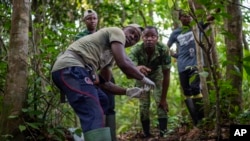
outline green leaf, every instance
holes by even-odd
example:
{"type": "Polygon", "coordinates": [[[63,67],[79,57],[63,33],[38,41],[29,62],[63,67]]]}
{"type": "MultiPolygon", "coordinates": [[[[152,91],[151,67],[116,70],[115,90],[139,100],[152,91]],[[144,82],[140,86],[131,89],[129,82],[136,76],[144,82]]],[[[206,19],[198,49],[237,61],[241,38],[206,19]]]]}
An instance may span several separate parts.
{"type": "Polygon", "coordinates": [[[37,125],[34,123],[30,123],[26,122],[27,125],[35,129],[39,129],[38,125],[37,125]]]}
{"type": "Polygon", "coordinates": [[[250,61],[250,56],[247,56],[243,58],[243,61],[250,61]]]}
{"type": "Polygon", "coordinates": [[[26,113],[26,112],[30,111],[28,109],[24,108],[22,108],[22,112],[26,113]]]}
{"type": "Polygon", "coordinates": [[[250,61],[250,56],[247,56],[243,58],[243,67],[248,75],[250,75],[250,67],[249,63],[246,63],[250,61]]]}
{"type": "Polygon", "coordinates": [[[82,129],[81,128],[77,128],[74,132],[77,136],[81,137],[82,135],[82,129]]]}
{"type": "Polygon", "coordinates": [[[26,126],[22,125],[19,125],[19,129],[22,133],[25,129],[26,131],[26,126]]]}
{"type": "Polygon", "coordinates": [[[7,117],[10,119],[14,119],[18,117],[17,115],[11,115],[7,117]]]}
{"type": "Polygon", "coordinates": [[[171,8],[173,7],[173,1],[172,0],[168,0],[168,7],[171,8]]]}
{"type": "Polygon", "coordinates": [[[205,78],[208,77],[209,73],[205,71],[199,73],[200,76],[205,78]]]}
{"type": "Polygon", "coordinates": [[[250,75],[250,66],[248,65],[243,64],[243,67],[248,75],[250,75]]]}

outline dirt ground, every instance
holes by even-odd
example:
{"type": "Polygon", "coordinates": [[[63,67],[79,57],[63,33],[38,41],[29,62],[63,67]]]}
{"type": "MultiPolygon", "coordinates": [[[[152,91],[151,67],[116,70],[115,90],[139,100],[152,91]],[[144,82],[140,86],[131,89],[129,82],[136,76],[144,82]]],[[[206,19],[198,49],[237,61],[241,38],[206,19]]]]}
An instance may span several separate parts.
{"type": "MultiPolygon", "coordinates": [[[[182,126],[177,128],[173,131],[171,133],[167,133],[164,137],[159,137],[159,132],[157,128],[153,128],[150,133],[154,136],[149,138],[144,138],[143,135],[142,131],[137,131],[131,130],[123,134],[121,134],[117,135],[117,141],[229,141],[229,135],[230,131],[229,130],[229,126],[223,127],[221,129],[221,135],[219,139],[216,133],[218,133],[214,130],[207,129],[210,127],[201,127],[203,128],[191,127],[186,125],[182,125],[182,126]]],[[[70,134],[66,134],[66,141],[74,141],[73,136],[70,134]]]]}
{"type": "Polygon", "coordinates": [[[143,134],[141,132],[137,132],[131,131],[117,136],[118,140],[119,141],[218,141],[216,140],[223,141],[228,141],[229,139],[229,128],[222,128],[221,133],[221,137],[219,140],[218,138],[215,131],[203,130],[200,129],[196,127],[191,128],[193,129],[188,129],[188,127],[187,126],[183,126],[176,129],[171,133],[169,133],[164,137],[159,137],[157,129],[155,129],[152,131],[153,137],[149,138],[143,138],[143,134]]]}

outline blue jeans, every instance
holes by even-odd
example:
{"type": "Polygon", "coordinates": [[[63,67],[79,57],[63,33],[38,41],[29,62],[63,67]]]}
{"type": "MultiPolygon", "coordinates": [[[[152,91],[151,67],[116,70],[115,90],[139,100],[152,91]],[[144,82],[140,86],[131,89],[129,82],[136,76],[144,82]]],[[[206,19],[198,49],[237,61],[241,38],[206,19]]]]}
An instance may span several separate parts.
{"type": "Polygon", "coordinates": [[[104,122],[104,115],[108,108],[109,102],[106,94],[94,85],[92,81],[89,73],[85,68],[79,67],[68,67],[70,68],[66,68],[53,72],[52,74],[52,78],[55,84],[61,91],[61,92],[65,94],[67,98],[69,103],[79,117],[82,129],[84,133],[91,130],[105,127],[104,122]]]}

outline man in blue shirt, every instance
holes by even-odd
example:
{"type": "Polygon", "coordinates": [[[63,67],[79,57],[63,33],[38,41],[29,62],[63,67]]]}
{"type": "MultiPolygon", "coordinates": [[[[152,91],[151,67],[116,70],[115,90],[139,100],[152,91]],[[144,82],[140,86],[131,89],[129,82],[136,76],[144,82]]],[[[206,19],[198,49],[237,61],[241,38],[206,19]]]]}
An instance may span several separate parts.
{"type": "MultiPolygon", "coordinates": [[[[186,99],[185,100],[188,109],[193,121],[193,124],[196,125],[201,121],[204,116],[203,103],[203,95],[201,94],[200,83],[200,78],[198,72],[197,65],[196,50],[196,46],[194,36],[191,28],[190,23],[193,19],[188,14],[180,10],[179,15],[179,19],[181,22],[183,26],[176,29],[172,32],[168,41],[167,45],[170,47],[175,43],[177,44],[177,54],[173,56],[177,58],[177,65],[179,74],[180,82],[182,88],[186,99]]],[[[210,21],[214,20],[214,17],[210,16],[207,19],[208,22],[205,24],[201,22],[200,25],[204,30],[209,24],[209,20],[210,21]]]]}

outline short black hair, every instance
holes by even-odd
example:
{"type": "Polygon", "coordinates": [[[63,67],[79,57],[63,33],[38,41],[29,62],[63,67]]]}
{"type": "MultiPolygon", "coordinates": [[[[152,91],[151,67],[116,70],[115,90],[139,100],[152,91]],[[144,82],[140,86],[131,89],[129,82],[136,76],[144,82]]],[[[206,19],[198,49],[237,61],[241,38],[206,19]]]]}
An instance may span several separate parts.
{"type": "Polygon", "coordinates": [[[147,26],[144,28],[144,32],[146,29],[154,29],[156,32],[158,36],[158,29],[154,26],[147,26]]]}

